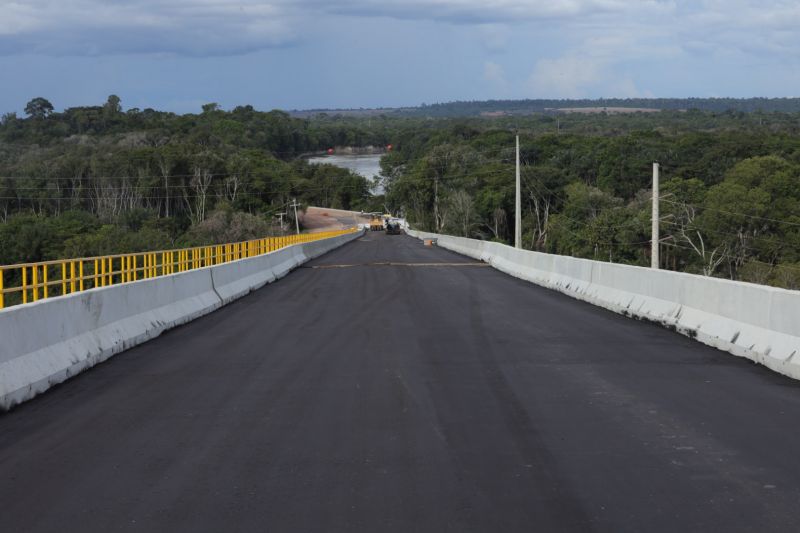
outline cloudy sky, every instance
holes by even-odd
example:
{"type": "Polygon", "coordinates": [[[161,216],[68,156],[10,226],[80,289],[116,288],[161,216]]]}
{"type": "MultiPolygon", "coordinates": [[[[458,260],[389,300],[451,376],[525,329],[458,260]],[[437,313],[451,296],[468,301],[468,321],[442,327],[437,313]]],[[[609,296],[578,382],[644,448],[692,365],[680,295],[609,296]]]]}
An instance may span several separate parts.
{"type": "Polygon", "coordinates": [[[218,102],[226,109],[249,103],[260,109],[395,106],[456,100],[553,97],[559,98],[661,96],[800,96],[800,0],[788,0],[135,0],[0,0],[0,112],[21,110],[32,96],[45,96],[58,108],[102,103],[110,92],[120,95],[124,107],[151,107],[179,112],[198,112],[202,103],[218,102]]]}

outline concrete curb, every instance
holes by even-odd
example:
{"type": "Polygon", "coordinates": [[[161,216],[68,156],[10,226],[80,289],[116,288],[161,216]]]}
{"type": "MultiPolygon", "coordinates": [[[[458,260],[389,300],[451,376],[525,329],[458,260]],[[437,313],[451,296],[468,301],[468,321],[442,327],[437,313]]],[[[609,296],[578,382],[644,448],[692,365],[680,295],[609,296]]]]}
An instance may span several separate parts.
{"type": "Polygon", "coordinates": [[[43,392],[49,388],[127,349],[156,337],[165,331],[211,312],[287,274],[299,265],[361,236],[360,232],[323,240],[293,245],[265,255],[185,272],[124,284],[90,290],[0,310],[0,410],[6,410],[43,392]]]}
{"type": "Polygon", "coordinates": [[[795,379],[800,378],[800,292],[747,283],[683,273],[581,259],[522,250],[498,243],[408,230],[409,234],[419,239],[435,238],[441,247],[488,263],[498,270],[519,278],[627,316],[656,323],[714,347],[751,360],[795,379]]]}

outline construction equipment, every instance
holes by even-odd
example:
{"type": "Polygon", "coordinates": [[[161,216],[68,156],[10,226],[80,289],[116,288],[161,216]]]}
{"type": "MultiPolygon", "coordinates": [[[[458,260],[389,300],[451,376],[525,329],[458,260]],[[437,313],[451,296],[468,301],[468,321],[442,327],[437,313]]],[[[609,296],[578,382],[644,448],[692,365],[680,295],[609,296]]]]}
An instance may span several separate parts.
{"type": "Polygon", "coordinates": [[[369,227],[371,231],[382,231],[384,228],[384,224],[382,218],[378,216],[373,216],[370,221],[369,227]]]}

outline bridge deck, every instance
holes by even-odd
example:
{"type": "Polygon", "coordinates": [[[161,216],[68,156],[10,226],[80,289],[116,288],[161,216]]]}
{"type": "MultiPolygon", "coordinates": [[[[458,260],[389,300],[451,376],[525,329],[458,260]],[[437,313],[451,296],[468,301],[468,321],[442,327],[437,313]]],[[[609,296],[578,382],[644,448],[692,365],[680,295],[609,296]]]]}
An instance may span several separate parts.
{"type": "Polygon", "coordinates": [[[590,531],[794,531],[800,511],[800,463],[797,459],[800,386],[788,379],[655,326],[620,317],[485,268],[462,265],[469,260],[443,250],[426,248],[412,238],[369,234],[236,303],[115,358],[0,417],[0,529],[7,531],[590,531]]]}

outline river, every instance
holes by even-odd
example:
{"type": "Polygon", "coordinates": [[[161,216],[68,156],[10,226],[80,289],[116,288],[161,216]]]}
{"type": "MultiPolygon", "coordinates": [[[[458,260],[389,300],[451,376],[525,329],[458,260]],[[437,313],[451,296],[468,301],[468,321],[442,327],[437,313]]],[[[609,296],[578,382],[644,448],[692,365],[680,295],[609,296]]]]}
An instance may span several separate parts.
{"type": "MultiPolygon", "coordinates": [[[[356,173],[367,178],[371,182],[373,177],[380,174],[380,163],[381,154],[367,155],[345,155],[336,154],[308,158],[310,164],[329,164],[351,170],[356,173]]],[[[383,194],[383,187],[380,186],[374,190],[374,194],[383,194]]]]}

